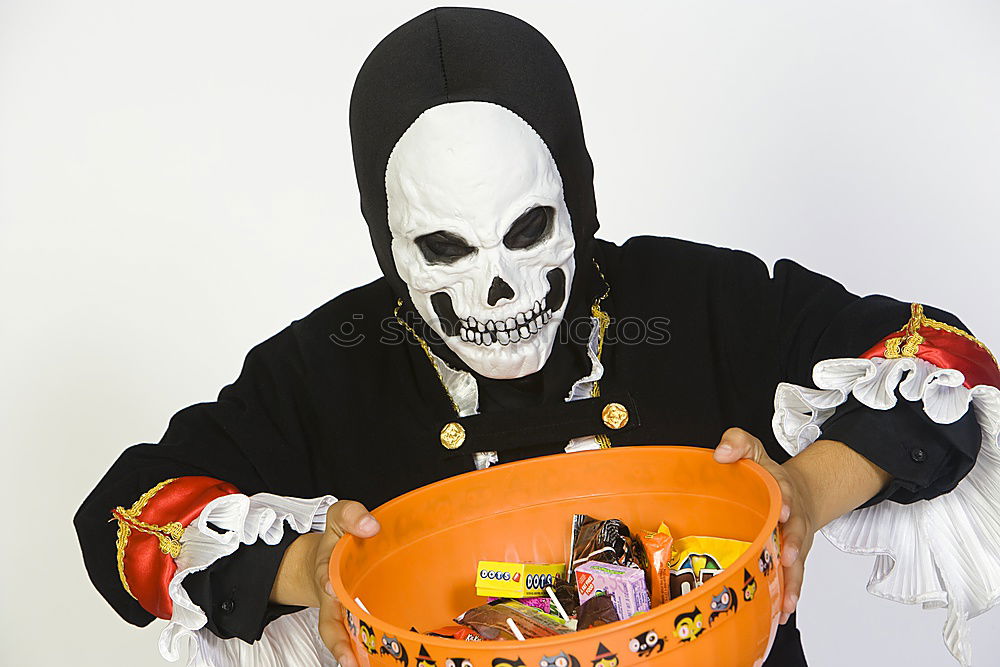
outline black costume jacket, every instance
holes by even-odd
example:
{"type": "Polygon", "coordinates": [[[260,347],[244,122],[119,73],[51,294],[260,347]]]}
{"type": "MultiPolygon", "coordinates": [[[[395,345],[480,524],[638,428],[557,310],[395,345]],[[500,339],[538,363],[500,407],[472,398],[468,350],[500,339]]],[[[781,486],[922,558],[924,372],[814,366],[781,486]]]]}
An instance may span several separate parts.
{"type": "MultiPolygon", "coordinates": [[[[780,380],[810,387],[812,366],[826,359],[858,356],[909,319],[909,305],[881,296],[858,298],[837,283],[787,260],[776,263],[773,279],[764,264],[749,254],[664,238],[638,237],[619,246],[597,241],[595,257],[611,290],[602,307],[612,318],[601,357],[605,370],[599,398],[463,417],[469,437],[458,451],[443,449],[439,436],[443,424],[456,420],[452,404],[423,351],[391,317],[397,296],[384,278],[343,294],[252,350],[237,381],[222,390],[217,402],[194,405],[174,415],[160,443],[136,445],[125,451],[81,506],[75,520],[89,575],[102,594],[129,623],[146,624],[153,618],[124,590],[116,568],[115,524],[108,521],[111,508],[128,505],[158,482],[175,476],[202,475],[225,480],[247,495],[262,492],[310,498],[328,493],[374,506],[419,486],[473,469],[473,451],[499,449],[500,462],[561,452],[569,438],[604,433],[614,445],[681,444],[714,447],[725,429],[738,425],[762,439],[774,460],[788,459],[771,431],[775,387],[780,380]],[[610,432],[600,420],[601,408],[612,399],[629,406],[634,415],[625,429],[610,432]],[[667,334],[635,340],[635,323],[656,320],[667,334]],[[345,324],[355,327],[351,345],[344,343],[345,324]],[[505,446],[494,436],[503,428],[505,446]]],[[[895,482],[875,501],[906,502],[933,497],[954,487],[976,461],[980,439],[972,413],[947,427],[930,422],[917,404],[902,400],[891,411],[875,411],[848,402],[825,424],[823,437],[843,441],[892,474],[895,482]]],[[[209,616],[209,627],[220,636],[259,637],[263,624],[286,609],[269,608],[266,601],[282,548],[255,544],[220,562],[184,583],[209,616]]],[[[794,622],[780,628],[768,665],[805,664],[794,622]]],[[[962,327],[953,316],[930,308],[932,317],[962,327]]]]}

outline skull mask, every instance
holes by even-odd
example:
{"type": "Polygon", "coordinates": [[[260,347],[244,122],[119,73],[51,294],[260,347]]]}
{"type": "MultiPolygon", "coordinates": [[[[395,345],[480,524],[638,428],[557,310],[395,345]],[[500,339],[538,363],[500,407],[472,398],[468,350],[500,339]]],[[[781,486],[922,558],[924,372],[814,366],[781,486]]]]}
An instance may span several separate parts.
{"type": "Polygon", "coordinates": [[[505,380],[540,371],[548,358],[565,310],[574,273],[574,238],[560,174],[546,144],[524,120],[504,107],[484,102],[456,102],[432,107],[419,116],[400,138],[389,157],[385,179],[392,258],[419,314],[470,369],[486,377],[505,380]]]}

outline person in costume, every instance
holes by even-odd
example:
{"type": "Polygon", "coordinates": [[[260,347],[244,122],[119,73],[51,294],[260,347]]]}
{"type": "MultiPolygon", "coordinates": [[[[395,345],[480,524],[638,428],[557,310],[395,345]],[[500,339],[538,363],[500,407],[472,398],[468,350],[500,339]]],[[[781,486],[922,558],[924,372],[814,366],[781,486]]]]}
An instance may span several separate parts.
{"type": "MultiPolygon", "coordinates": [[[[786,259],[769,268],[747,253],[667,238],[635,237],[619,246],[599,239],[592,170],[572,82],[557,52],[541,34],[517,18],[484,9],[450,8],[427,11],[395,30],[374,49],[358,75],[351,101],[351,135],[362,209],[384,277],[335,298],[250,351],[239,377],[213,401],[177,412],[158,444],[138,444],[124,451],[80,507],[75,522],[89,575],[99,591],[126,621],[140,626],[164,617],[161,654],[175,660],[181,638],[194,637],[193,663],[205,665],[356,665],[340,609],[325,578],[325,558],[344,531],[366,538],[380,529],[368,509],[422,485],[478,468],[544,454],[679,441],[714,448],[721,464],[752,457],[776,476],[784,495],[782,558],[787,582],[782,621],[766,665],[805,665],[794,615],[804,559],[819,528],[844,550],[879,554],[872,591],[889,599],[947,604],[946,643],[958,660],[968,662],[966,621],[996,600],[997,470],[1000,420],[1000,371],[988,349],[953,315],[929,306],[850,294],[836,282],[786,259]]],[[[373,654],[379,645],[372,629],[358,620],[357,635],[373,654]]]]}

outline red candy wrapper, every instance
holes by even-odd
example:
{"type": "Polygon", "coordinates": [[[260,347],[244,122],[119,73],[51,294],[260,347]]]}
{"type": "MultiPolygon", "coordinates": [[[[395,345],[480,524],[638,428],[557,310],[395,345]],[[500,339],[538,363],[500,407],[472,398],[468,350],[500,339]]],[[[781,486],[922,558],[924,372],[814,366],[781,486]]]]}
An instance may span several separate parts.
{"type": "Polygon", "coordinates": [[[469,627],[458,625],[453,626],[447,626],[423,634],[440,637],[471,641],[483,641],[483,637],[469,627]]]}

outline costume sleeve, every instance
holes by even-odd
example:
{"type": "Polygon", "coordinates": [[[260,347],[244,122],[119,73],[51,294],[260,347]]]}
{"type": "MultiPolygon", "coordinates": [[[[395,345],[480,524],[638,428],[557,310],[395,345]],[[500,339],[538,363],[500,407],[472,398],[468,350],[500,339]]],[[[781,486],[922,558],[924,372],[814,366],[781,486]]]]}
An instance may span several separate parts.
{"type": "Polygon", "coordinates": [[[887,499],[904,504],[937,497],[952,490],[970,471],[975,461],[980,441],[980,429],[972,410],[951,424],[937,424],[926,415],[919,403],[898,399],[896,405],[883,411],[870,409],[851,395],[822,426],[822,438],[851,444],[852,448],[883,469],[892,471],[892,479],[886,488],[860,507],[868,507],[887,499]]]}
{"type": "Polygon", "coordinates": [[[205,628],[218,637],[225,639],[238,638],[247,643],[253,643],[262,637],[265,627],[274,620],[286,614],[302,611],[302,607],[272,604],[269,600],[271,589],[286,548],[299,536],[295,531],[287,531],[276,545],[270,545],[262,541],[242,546],[234,553],[218,560],[205,569],[188,575],[182,584],[192,602],[204,612],[207,618],[205,628]]]}
{"type": "Polygon", "coordinates": [[[921,304],[906,304],[881,296],[858,298],[836,283],[784,259],[776,265],[763,297],[751,294],[755,280],[748,278],[755,261],[737,253],[747,287],[735,287],[738,297],[773,326],[774,334],[748,334],[748,339],[760,345],[776,345],[775,353],[760,356],[775,359],[778,368],[773,423],[774,437],[793,456],[821,437],[840,440],[895,476],[891,488],[862,507],[833,521],[822,531],[838,548],[853,553],[878,555],[868,590],[878,596],[906,603],[949,608],[943,635],[948,648],[963,665],[971,663],[966,622],[1000,602],[1000,370],[990,351],[950,314],[921,304]]]}
{"type": "MultiPolygon", "coordinates": [[[[287,536],[325,528],[325,512],[335,498],[321,495],[308,500],[301,497],[315,494],[319,485],[311,474],[307,404],[296,389],[303,372],[297,359],[293,336],[287,331],[250,351],[239,378],[221,392],[217,401],[192,406],[174,415],[160,443],[135,445],[123,453],[84,502],[74,519],[88,573],[99,591],[125,620],[143,626],[157,616],[169,620],[160,637],[160,649],[165,658],[177,660],[181,639],[194,638],[194,664],[222,666],[248,663],[267,653],[275,665],[290,664],[281,655],[306,656],[316,665],[329,660],[308,610],[283,616],[268,626],[255,644],[218,636],[211,631],[205,611],[193,602],[183,584],[187,577],[206,570],[246,545],[280,545],[287,536]]],[[[259,588],[212,602],[209,614],[237,603],[261,615],[260,625],[271,610],[259,600],[259,588]]]]}

